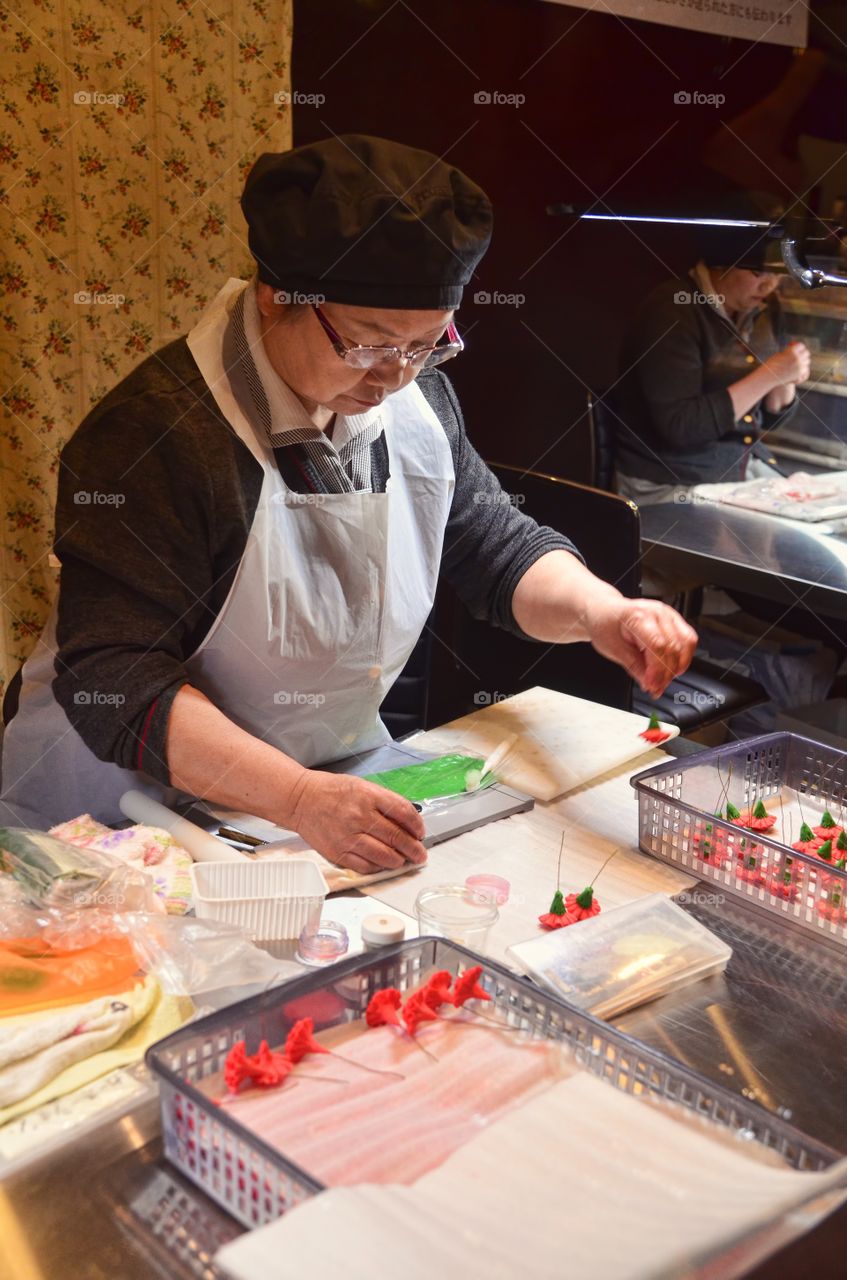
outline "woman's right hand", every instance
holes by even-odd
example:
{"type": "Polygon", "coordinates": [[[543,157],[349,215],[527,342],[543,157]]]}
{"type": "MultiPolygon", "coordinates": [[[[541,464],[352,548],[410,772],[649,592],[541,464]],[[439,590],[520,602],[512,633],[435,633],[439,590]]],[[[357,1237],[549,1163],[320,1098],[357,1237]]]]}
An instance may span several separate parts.
{"type": "Polygon", "coordinates": [[[427,862],[427,853],[421,841],[425,833],[423,820],[410,801],[382,787],[355,776],[305,769],[296,784],[291,799],[291,810],[280,823],[294,830],[329,861],[362,874],[368,874],[427,862]]]}
{"type": "Polygon", "coordinates": [[[807,381],[810,375],[810,351],[803,342],[795,341],[790,343],[782,350],[771,355],[763,364],[772,374],[776,380],[776,386],[801,383],[807,381]]]}

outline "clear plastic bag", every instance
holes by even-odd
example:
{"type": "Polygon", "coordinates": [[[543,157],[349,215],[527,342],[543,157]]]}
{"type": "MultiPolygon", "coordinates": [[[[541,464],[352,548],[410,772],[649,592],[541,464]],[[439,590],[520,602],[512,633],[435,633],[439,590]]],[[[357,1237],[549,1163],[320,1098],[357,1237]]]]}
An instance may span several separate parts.
{"type": "Polygon", "coordinates": [[[158,911],[154,886],[150,876],[112,856],[96,850],[81,848],[42,832],[12,827],[0,827],[0,870],[7,872],[20,888],[27,901],[36,906],[68,912],[96,909],[112,914],[117,911],[158,911]]]}
{"type": "Polygon", "coordinates": [[[84,998],[119,974],[124,982],[134,972],[153,974],[167,994],[185,995],[251,984],[271,985],[300,971],[255,946],[247,931],[220,922],[167,914],[149,875],[102,851],[80,848],[38,831],[0,827],[0,1012],[22,1002],[43,1008],[84,998]]]}
{"type": "Polygon", "coordinates": [[[238,927],[215,920],[130,913],[116,918],[116,923],[131,941],[141,968],[155,976],[166,994],[186,995],[254,984],[269,986],[302,973],[299,967],[287,961],[276,959],[253,943],[247,932],[238,927]]]}

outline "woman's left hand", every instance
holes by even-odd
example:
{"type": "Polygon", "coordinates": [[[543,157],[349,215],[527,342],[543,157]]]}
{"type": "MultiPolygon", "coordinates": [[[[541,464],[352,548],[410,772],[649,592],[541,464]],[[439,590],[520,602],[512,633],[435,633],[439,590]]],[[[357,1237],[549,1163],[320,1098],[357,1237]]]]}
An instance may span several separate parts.
{"type": "Polygon", "coordinates": [[[592,645],[601,654],[625,668],[644,692],[653,697],[658,697],[672,680],[689,667],[697,642],[697,633],[673,608],[659,601],[619,597],[598,602],[586,613],[585,620],[592,645]]]}

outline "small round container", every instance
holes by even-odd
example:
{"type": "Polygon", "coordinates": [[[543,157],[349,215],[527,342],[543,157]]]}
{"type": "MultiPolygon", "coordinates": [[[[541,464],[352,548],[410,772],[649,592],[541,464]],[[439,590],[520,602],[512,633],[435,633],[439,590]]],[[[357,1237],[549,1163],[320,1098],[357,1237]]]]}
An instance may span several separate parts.
{"type": "Polygon", "coordinates": [[[322,920],[315,923],[307,924],[300,934],[295,959],[301,963],[313,967],[320,967],[334,963],[345,956],[349,947],[349,938],[346,928],[340,923],[322,920]]]}
{"type": "Polygon", "coordinates": [[[405,940],[405,922],[397,916],[387,913],[371,914],[363,920],[361,926],[361,935],[363,944],[366,951],[374,950],[381,946],[393,944],[405,940]]]}
{"type": "Polygon", "coordinates": [[[505,878],[491,874],[478,874],[467,877],[465,885],[468,891],[479,901],[492,903],[500,908],[508,902],[510,893],[510,882],[505,878]]]}
{"type": "Polygon", "coordinates": [[[500,916],[497,907],[493,902],[480,900],[465,885],[447,884],[423,890],[418,894],[415,905],[420,934],[441,936],[478,951],[484,951],[490,929],[500,916]]]}

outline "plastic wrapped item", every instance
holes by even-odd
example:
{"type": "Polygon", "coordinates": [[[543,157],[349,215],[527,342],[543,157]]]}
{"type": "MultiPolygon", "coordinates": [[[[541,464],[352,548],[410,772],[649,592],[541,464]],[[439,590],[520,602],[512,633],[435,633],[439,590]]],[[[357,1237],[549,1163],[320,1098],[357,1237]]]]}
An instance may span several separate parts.
{"type": "Polygon", "coordinates": [[[519,967],[575,1007],[605,1019],[683,986],[724,970],[733,950],[664,895],[655,894],[528,942],[509,947],[507,955],[519,967]]]}
{"type": "Polygon", "coordinates": [[[64,912],[94,908],[110,912],[160,909],[149,876],[111,856],[91,849],[82,849],[42,832],[27,829],[0,827],[0,870],[7,872],[18,885],[28,900],[35,905],[64,912]]]}

